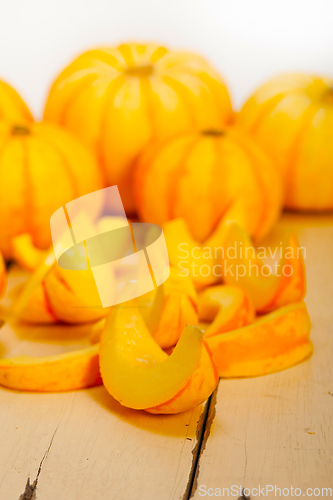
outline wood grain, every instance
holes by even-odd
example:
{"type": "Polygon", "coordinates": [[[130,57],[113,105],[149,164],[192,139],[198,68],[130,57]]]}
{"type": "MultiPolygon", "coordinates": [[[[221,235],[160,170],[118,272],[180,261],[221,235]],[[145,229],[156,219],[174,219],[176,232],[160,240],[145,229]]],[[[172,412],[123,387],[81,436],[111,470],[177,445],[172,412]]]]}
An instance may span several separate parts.
{"type": "MultiPolygon", "coordinates": [[[[221,380],[216,401],[215,416],[205,448],[202,453],[195,485],[194,499],[203,497],[206,488],[213,488],[210,493],[220,493],[214,488],[220,488],[225,498],[237,498],[236,489],[230,490],[233,485],[250,489],[270,485],[281,487],[281,497],[288,498],[292,496],[290,487],[301,488],[301,495],[305,494],[307,488],[333,488],[333,272],[333,222],[331,217],[318,219],[307,219],[289,216],[284,218],[281,224],[295,229],[301,243],[306,249],[306,261],[308,288],[306,302],[312,321],[311,339],[314,345],[314,354],[310,360],[283,372],[258,378],[235,380],[221,380]],[[289,488],[289,493],[285,490],[286,496],[282,496],[282,488],[289,488]]],[[[280,492],[276,490],[277,494],[269,491],[265,498],[277,498],[280,492]]],[[[321,491],[319,498],[325,498],[321,491]]]]}

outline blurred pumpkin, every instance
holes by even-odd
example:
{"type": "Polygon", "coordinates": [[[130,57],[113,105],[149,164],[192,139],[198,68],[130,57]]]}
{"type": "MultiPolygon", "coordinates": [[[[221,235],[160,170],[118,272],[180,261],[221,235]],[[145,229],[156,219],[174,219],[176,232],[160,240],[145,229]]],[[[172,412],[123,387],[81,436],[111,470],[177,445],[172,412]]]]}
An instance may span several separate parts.
{"type": "Polygon", "coordinates": [[[202,242],[212,235],[225,214],[232,211],[232,207],[241,206],[241,211],[235,220],[257,239],[263,237],[272,227],[279,216],[282,198],[282,192],[280,176],[271,160],[252,139],[234,127],[227,127],[219,129],[211,129],[196,133],[186,133],[161,144],[157,143],[148,148],[137,163],[134,178],[134,190],[138,212],[142,220],[162,224],[177,217],[182,217],[186,222],[191,234],[198,242],[202,242]]]}
{"type": "Polygon", "coordinates": [[[1,81],[0,82],[0,119],[6,119],[11,121],[20,122],[32,122],[33,120],[32,116],[29,110],[26,105],[16,91],[9,85],[1,81]]]}
{"type": "MultiPolygon", "coordinates": [[[[2,299],[4,295],[5,294],[7,281],[6,270],[3,258],[1,252],[0,253],[0,299],[2,299]]],[[[1,318],[0,320],[0,326],[1,324],[1,318]]]]}
{"type": "Polygon", "coordinates": [[[87,144],[95,148],[108,183],[118,185],[125,208],[128,213],[133,212],[134,207],[130,181],[133,163],[146,145],[153,139],[162,139],[181,132],[197,129],[218,127],[230,121],[232,113],[229,95],[222,79],[209,65],[206,61],[197,55],[185,52],[168,51],[165,47],[152,44],[144,45],[131,43],[112,47],[88,51],[80,56],[62,72],[53,85],[46,104],[44,119],[64,126],[81,138],[87,144]]]}
{"type": "Polygon", "coordinates": [[[17,125],[13,125],[8,122],[0,121],[0,248],[3,252],[5,257],[11,257],[11,241],[13,237],[26,232],[32,236],[33,244],[38,248],[45,249],[51,246],[50,217],[56,209],[75,198],[103,187],[99,170],[93,155],[74,137],[57,126],[43,123],[17,125]]]}
{"type": "Polygon", "coordinates": [[[259,88],[243,107],[238,116],[237,120],[238,124],[255,135],[276,162],[284,177],[285,193],[285,206],[291,209],[309,210],[316,211],[333,209],[333,79],[316,77],[304,74],[285,74],[272,79],[259,88]]]}

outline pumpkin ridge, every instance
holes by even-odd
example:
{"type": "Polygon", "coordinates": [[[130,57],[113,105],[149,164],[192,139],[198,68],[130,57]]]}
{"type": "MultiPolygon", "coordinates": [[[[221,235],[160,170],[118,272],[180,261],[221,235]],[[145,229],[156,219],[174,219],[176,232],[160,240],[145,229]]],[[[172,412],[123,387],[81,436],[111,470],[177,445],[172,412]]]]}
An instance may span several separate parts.
{"type": "Polygon", "coordinates": [[[265,118],[273,112],[274,110],[279,104],[286,96],[286,94],[281,93],[281,94],[277,96],[273,96],[269,101],[266,101],[262,107],[262,109],[256,118],[255,122],[252,125],[250,129],[251,133],[256,133],[262,124],[265,118]]]}
{"type": "Polygon", "coordinates": [[[289,161],[287,163],[285,169],[285,177],[286,181],[285,188],[286,201],[288,198],[288,191],[294,190],[293,186],[298,183],[295,181],[295,177],[296,171],[295,166],[298,155],[299,155],[303,137],[305,133],[311,126],[314,117],[318,110],[318,103],[311,103],[305,112],[305,116],[300,125],[295,141],[293,141],[292,145],[288,154],[289,161]]]}
{"type": "Polygon", "coordinates": [[[67,158],[64,152],[61,148],[57,143],[52,142],[52,134],[50,137],[46,137],[43,133],[43,136],[38,137],[37,141],[38,140],[52,150],[56,151],[61,160],[61,164],[64,165],[64,169],[68,176],[69,177],[73,193],[73,199],[74,199],[80,196],[80,192],[78,188],[78,185],[72,170],[71,162],[67,158]]]}
{"type": "MultiPolygon", "coordinates": [[[[217,109],[222,108],[222,104],[219,96],[214,85],[208,80],[213,80],[214,83],[214,79],[208,71],[203,73],[201,77],[206,85],[208,86],[210,92],[214,97],[216,104],[217,109]]],[[[227,111],[229,116],[226,122],[222,115],[220,118],[223,125],[227,124],[227,126],[231,124],[233,120],[232,113],[232,106],[231,99],[229,95],[228,90],[220,81],[219,83],[223,89],[224,93],[224,98],[227,99],[229,109],[227,111]]],[[[218,81],[216,77],[215,81],[218,81]]]]}
{"type": "Polygon", "coordinates": [[[168,206],[169,220],[175,218],[174,212],[176,192],[178,185],[178,181],[182,174],[182,173],[186,171],[187,165],[188,160],[192,151],[200,141],[200,137],[195,137],[189,144],[186,149],[179,162],[173,169],[174,173],[170,177],[168,189],[168,206]]]}
{"type": "Polygon", "coordinates": [[[168,53],[168,49],[163,46],[158,46],[150,56],[150,59],[152,63],[153,64],[160,60],[168,53]],[[163,52],[160,56],[156,55],[160,52],[163,52]]]}
{"type": "Polygon", "coordinates": [[[197,120],[192,108],[189,97],[186,91],[186,87],[180,82],[172,76],[166,74],[163,79],[167,85],[169,85],[179,98],[180,94],[185,104],[188,111],[188,115],[195,131],[198,127],[197,120]]]}
{"type": "Polygon", "coordinates": [[[93,75],[89,72],[87,72],[90,68],[80,68],[72,70],[72,72],[67,71],[66,76],[62,78],[58,77],[53,84],[49,93],[45,106],[43,116],[44,121],[54,123],[56,123],[61,126],[66,127],[65,118],[66,111],[70,103],[73,91],[68,95],[66,99],[62,98],[61,100],[61,104],[58,104],[59,112],[58,111],[55,113],[53,109],[54,105],[51,98],[59,92],[59,87],[65,88],[69,82],[78,82],[77,89],[87,81],[90,85],[91,77],[93,76],[98,79],[98,74],[93,75]],[[49,109],[51,102],[51,112],[49,109]],[[79,73],[84,73],[82,75],[79,73]]]}
{"type": "Polygon", "coordinates": [[[141,79],[141,85],[142,85],[146,95],[148,120],[150,124],[151,134],[150,141],[156,140],[157,136],[158,136],[157,131],[156,119],[154,106],[153,103],[152,94],[153,92],[152,85],[149,78],[144,78],[146,79],[141,79]]]}
{"type": "Polygon", "coordinates": [[[266,189],[261,176],[258,168],[258,164],[254,153],[251,147],[244,141],[238,141],[234,138],[231,138],[231,140],[237,147],[241,147],[246,153],[250,161],[253,173],[257,184],[262,195],[262,209],[259,220],[258,227],[265,227],[265,225],[267,214],[266,207],[271,205],[266,201],[270,199],[270,193],[266,189]]]}
{"type": "Polygon", "coordinates": [[[139,161],[139,157],[138,157],[133,171],[132,184],[133,194],[135,202],[135,206],[138,207],[142,205],[143,192],[145,189],[145,182],[144,184],[145,175],[143,175],[149,167],[148,157],[151,158],[152,154],[152,150],[154,151],[154,156],[158,156],[164,147],[167,142],[171,142],[169,138],[167,141],[162,141],[159,143],[155,143],[153,148],[149,151],[147,151],[142,155],[143,161],[139,161]],[[134,190],[133,186],[140,186],[142,189],[135,188],[134,190]]]}
{"type": "MultiPolygon", "coordinates": [[[[212,69],[208,67],[201,71],[201,73],[196,73],[192,67],[185,67],[184,72],[193,77],[200,79],[201,82],[205,84],[209,92],[213,97],[216,103],[216,108],[220,110],[222,107],[218,94],[214,85],[210,82],[215,79],[209,74],[213,71],[209,71],[212,69]]],[[[229,106],[229,111],[224,103],[225,108],[230,116],[226,122],[223,118],[221,115],[221,121],[220,125],[222,126],[228,124],[232,121],[232,109],[231,100],[226,87],[220,81],[220,76],[216,73],[215,82],[221,85],[224,90],[225,98],[227,98],[229,106]]]]}
{"type": "Polygon", "coordinates": [[[64,103],[61,113],[59,117],[59,124],[63,126],[63,127],[67,127],[67,116],[69,112],[70,107],[72,106],[76,99],[78,99],[83,91],[90,85],[98,79],[98,75],[94,75],[88,74],[83,80],[82,76],[82,82],[75,88],[75,92],[71,92],[68,98],[64,103]]]}
{"type": "MultiPolygon", "coordinates": [[[[15,89],[8,84],[2,81],[0,81],[0,88],[2,87],[6,93],[10,96],[11,101],[14,102],[16,107],[17,105],[22,116],[23,117],[29,122],[33,122],[34,120],[32,115],[28,107],[25,103],[21,97],[16,91],[15,89]]],[[[0,114],[0,118],[2,119],[6,118],[4,115],[0,114]]]]}
{"type": "MultiPolygon", "coordinates": [[[[219,168],[219,164],[220,150],[219,146],[221,137],[223,138],[224,134],[221,136],[214,136],[213,139],[214,140],[215,156],[216,156],[213,168],[213,172],[217,171],[219,168]]],[[[227,211],[227,207],[222,207],[220,208],[225,208],[225,210],[222,209],[218,219],[216,223],[212,226],[212,230],[210,234],[206,239],[205,237],[205,241],[209,241],[208,240],[212,235],[221,222],[223,217],[227,211]]],[[[212,180],[212,184],[214,182],[215,176],[212,180]]]]}
{"type": "Polygon", "coordinates": [[[113,97],[113,100],[124,85],[125,85],[126,81],[123,74],[121,74],[114,79],[110,81],[110,82],[105,90],[104,100],[103,107],[103,111],[101,114],[101,119],[99,129],[98,139],[96,144],[98,152],[97,153],[99,164],[103,173],[105,179],[108,179],[105,159],[104,154],[104,143],[106,142],[105,133],[106,126],[105,125],[107,118],[111,116],[111,113],[108,113],[108,109],[110,106],[110,102],[113,97]],[[113,87],[116,87],[116,93],[112,94],[113,87]],[[115,85],[120,80],[122,85],[115,85]]]}
{"type": "Polygon", "coordinates": [[[27,230],[26,232],[30,233],[34,240],[34,233],[33,229],[34,229],[32,221],[33,204],[31,174],[30,162],[29,153],[29,138],[24,136],[21,143],[23,152],[23,162],[25,177],[26,185],[25,206],[26,204],[25,219],[25,227],[27,230]]]}
{"type": "MultiPolygon", "coordinates": [[[[0,143],[0,170],[1,172],[2,162],[2,155],[3,155],[6,148],[10,142],[10,138],[8,137],[7,136],[1,145],[0,143]]],[[[1,197],[1,186],[0,188],[0,199],[1,197]]],[[[2,225],[0,221],[0,226],[2,225]]],[[[5,220],[7,219],[5,216],[5,220]]],[[[9,221],[9,216],[8,219],[9,221]]]]}
{"type": "Polygon", "coordinates": [[[127,67],[134,66],[135,66],[137,62],[135,59],[135,57],[130,45],[125,43],[124,44],[120,44],[117,48],[119,52],[123,58],[127,67]]]}
{"type": "MultiPolygon", "coordinates": [[[[117,51],[113,51],[116,53],[114,54],[111,53],[105,48],[102,47],[100,48],[93,49],[85,53],[81,54],[84,62],[89,61],[89,58],[98,62],[102,62],[108,66],[118,71],[123,71],[124,61],[123,59],[117,59],[117,51]]],[[[90,68],[91,64],[90,64],[85,67],[90,68]]]]}
{"type": "MultiPolygon", "coordinates": [[[[5,139],[1,145],[0,143],[0,160],[2,155],[3,154],[6,147],[10,142],[10,138],[5,138],[5,139]]],[[[1,160],[0,162],[0,168],[1,166],[1,160]]]]}

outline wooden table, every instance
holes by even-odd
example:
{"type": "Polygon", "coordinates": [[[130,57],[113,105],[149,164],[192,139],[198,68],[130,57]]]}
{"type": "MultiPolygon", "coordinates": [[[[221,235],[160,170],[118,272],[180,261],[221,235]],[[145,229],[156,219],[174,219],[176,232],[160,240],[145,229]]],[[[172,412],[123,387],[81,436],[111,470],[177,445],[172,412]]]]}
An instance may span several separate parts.
{"type": "MultiPolygon", "coordinates": [[[[280,224],[295,227],[302,246],[306,248],[306,262],[308,282],[307,304],[313,324],[312,335],[314,354],[311,359],[284,372],[252,379],[221,380],[217,391],[207,403],[189,412],[174,416],[156,416],[123,408],[109,396],[103,387],[60,394],[29,394],[0,389],[0,500],[18,500],[24,492],[28,476],[33,481],[39,472],[36,500],[165,500],[212,497],[220,492],[226,498],[238,498],[241,487],[252,489],[271,485],[281,489],[281,498],[296,496],[291,487],[301,489],[301,496],[306,496],[306,488],[321,489],[311,492],[319,498],[327,498],[321,488],[333,488],[333,217],[305,218],[285,216],[280,224]]],[[[0,342],[13,342],[7,326],[0,330],[0,342]]],[[[261,491],[260,497],[277,498],[274,492],[261,491]]]]}

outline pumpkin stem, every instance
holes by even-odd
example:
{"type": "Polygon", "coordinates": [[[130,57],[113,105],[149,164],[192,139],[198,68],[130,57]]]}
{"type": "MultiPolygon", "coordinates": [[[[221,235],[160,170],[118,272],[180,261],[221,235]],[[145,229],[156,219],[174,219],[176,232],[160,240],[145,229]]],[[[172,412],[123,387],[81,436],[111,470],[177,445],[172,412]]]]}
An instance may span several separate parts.
{"type": "Polygon", "coordinates": [[[23,125],[14,125],[11,131],[12,135],[28,135],[32,132],[30,130],[27,126],[23,125]]]}
{"type": "Polygon", "coordinates": [[[204,136],[221,136],[225,135],[225,132],[221,130],[217,129],[207,129],[205,130],[204,130],[200,133],[204,136]]]}
{"type": "Polygon", "coordinates": [[[150,76],[153,72],[153,65],[149,64],[147,65],[143,65],[131,66],[127,68],[125,72],[127,75],[134,76],[150,76]]]}

